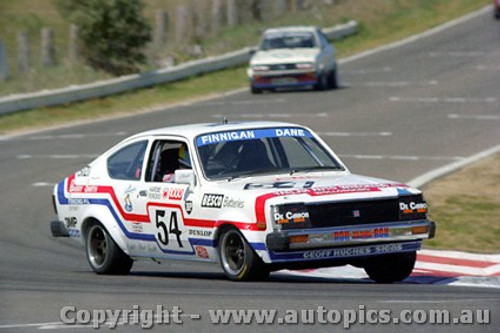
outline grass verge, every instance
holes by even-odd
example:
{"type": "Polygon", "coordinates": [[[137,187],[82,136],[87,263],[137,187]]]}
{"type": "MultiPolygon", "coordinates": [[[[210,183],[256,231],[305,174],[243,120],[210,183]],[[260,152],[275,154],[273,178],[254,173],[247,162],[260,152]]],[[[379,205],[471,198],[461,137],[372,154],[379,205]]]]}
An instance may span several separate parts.
{"type": "Polygon", "coordinates": [[[492,157],[477,162],[441,179],[435,181],[424,187],[424,193],[430,207],[430,216],[437,224],[437,237],[424,243],[426,248],[462,250],[484,253],[500,253],[500,185],[500,153],[492,157]]]}

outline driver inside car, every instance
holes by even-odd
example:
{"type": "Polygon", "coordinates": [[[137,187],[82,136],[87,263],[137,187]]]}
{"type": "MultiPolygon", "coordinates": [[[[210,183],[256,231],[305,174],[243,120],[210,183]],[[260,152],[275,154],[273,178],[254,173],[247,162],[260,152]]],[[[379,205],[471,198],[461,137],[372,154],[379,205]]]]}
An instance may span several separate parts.
{"type": "Polygon", "coordinates": [[[182,169],[191,169],[191,162],[189,152],[185,144],[183,142],[177,151],[177,155],[175,159],[169,162],[170,166],[169,170],[164,174],[162,178],[162,182],[169,183],[175,183],[175,170],[182,169]]]}

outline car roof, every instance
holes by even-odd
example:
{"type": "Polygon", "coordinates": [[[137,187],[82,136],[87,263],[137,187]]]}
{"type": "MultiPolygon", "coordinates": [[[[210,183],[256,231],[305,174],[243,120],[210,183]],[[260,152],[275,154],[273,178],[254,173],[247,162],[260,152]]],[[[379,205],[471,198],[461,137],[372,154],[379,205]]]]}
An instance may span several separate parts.
{"type": "Polygon", "coordinates": [[[284,122],[264,121],[254,121],[252,122],[231,122],[225,123],[221,122],[215,123],[208,123],[192,124],[172,126],[150,130],[136,134],[124,140],[127,141],[142,137],[159,136],[166,136],[164,135],[184,137],[189,140],[194,140],[197,136],[215,132],[221,132],[243,130],[258,128],[289,127],[299,127],[303,128],[305,127],[297,124],[284,122]]]}
{"type": "Polygon", "coordinates": [[[290,32],[313,32],[313,33],[319,28],[315,26],[284,26],[286,27],[269,28],[264,31],[264,35],[267,34],[281,33],[290,32]]]}

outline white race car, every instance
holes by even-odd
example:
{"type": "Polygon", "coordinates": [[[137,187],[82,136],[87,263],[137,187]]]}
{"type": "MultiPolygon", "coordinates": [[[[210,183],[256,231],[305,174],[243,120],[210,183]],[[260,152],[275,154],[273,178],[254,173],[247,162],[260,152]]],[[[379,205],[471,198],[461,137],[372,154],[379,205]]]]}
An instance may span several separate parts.
{"type": "Polygon", "coordinates": [[[297,269],[351,264],[365,269],[369,276],[377,282],[394,282],[406,278],[412,271],[422,240],[434,236],[435,224],[427,219],[427,205],[420,191],[403,184],[351,174],[330,148],[310,128],[288,123],[272,122],[222,123],[216,124],[202,124],[171,127],[140,133],[122,141],[84,168],[60,182],[54,187],[53,202],[59,219],[50,225],[54,237],[71,237],[83,243],[91,269],[100,274],[127,274],[135,260],[150,258],[155,260],[178,259],[220,264],[228,278],[234,280],[263,279],[272,271],[286,268],[297,269]]]}
{"type": "Polygon", "coordinates": [[[293,88],[311,86],[318,90],[323,90],[337,87],[337,66],[334,47],[329,43],[326,37],[319,28],[306,26],[285,27],[269,29],[264,32],[258,51],[251,58],[247,72],[250,82],[251,93],[261,93],[264,89],[285,88],[293,88]]]}

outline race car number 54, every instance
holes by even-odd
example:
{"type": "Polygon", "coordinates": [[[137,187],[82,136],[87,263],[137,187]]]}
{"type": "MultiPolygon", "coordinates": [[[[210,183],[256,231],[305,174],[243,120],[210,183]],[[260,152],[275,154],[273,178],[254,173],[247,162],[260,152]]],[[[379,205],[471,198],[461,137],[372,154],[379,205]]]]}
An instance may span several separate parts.
{"type": "Polygon", "coordinates": [[[156,237],[159,243],[165,247],[169,246],[169,241],[172,240],[177,241],[177,244],[172,244],[168,247],[176,247],[183,248],[183,244],[181,240],[181,236],[182,232],[179,228],[179,220],[181,220],[181,226],[183,226],[182,219],[179,219],[178,216],[177,211],[156,210],[155,215],[155,225],[157,230],[156,237]]]}

